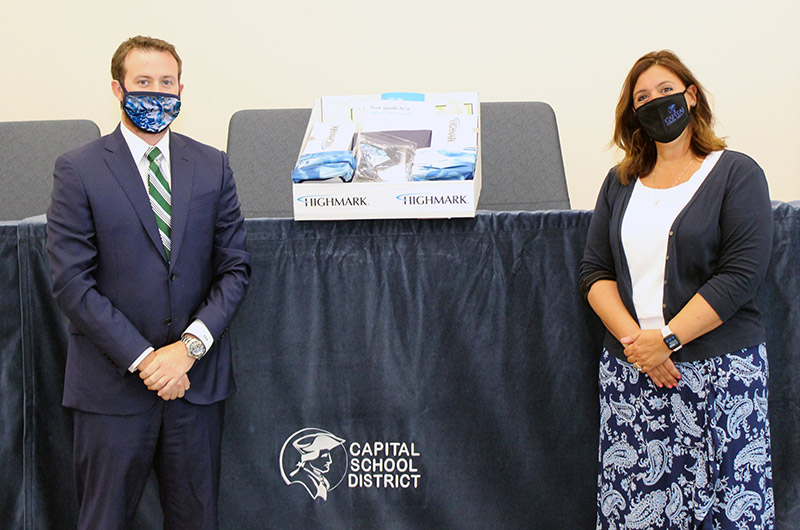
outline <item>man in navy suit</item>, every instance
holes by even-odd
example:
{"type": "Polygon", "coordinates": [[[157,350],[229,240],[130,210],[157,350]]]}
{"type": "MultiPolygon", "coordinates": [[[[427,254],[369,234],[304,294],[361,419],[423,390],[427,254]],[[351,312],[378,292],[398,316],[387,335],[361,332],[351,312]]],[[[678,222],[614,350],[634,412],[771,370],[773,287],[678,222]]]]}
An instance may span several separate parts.
{"type": "Polygon", "coordinates": [[[246,234],[232,173],[225,153],[168,130],[180,107],[181,60],[171,43],[147,37],[135,37],[122,43],[112,59],[112,91],[122,105],[122,123],[110,134],[62,156],[56,162],[51,205],[47,214],[47,243],[56,302],[70,321],[63,405],[74,410],[74,462],[79,508],[78,528],[109,529],[129,527],[150,469],[156,469],[165,528],[218,528],[217,508],[224,402],[235,390],[231,362],[231,346],[227,327],[245,295],[250,272],[250,257],[245,247],[246,234]]]}

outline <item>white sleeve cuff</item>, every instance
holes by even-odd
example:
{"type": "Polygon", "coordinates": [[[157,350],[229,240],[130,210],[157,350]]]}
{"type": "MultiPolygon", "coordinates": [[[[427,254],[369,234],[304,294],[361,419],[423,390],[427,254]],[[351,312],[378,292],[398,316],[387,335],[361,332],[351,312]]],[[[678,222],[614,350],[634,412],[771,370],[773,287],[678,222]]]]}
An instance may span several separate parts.
{"type": "Polygon", "coordinates": [[[199,339],[204,345],[207,353],[209,351],[214,342],[214,339],[207,327],[201,320],[197,319],[187,327],[184,333],[193,335],[199,339]]]}
{"type": "Polygon", "coordinates": [[[128,369],[129,372],[133,373],[137,370],[138,366],[145,357],[155,350],[153,347],[149,347],[134,361],[128,369]]]}

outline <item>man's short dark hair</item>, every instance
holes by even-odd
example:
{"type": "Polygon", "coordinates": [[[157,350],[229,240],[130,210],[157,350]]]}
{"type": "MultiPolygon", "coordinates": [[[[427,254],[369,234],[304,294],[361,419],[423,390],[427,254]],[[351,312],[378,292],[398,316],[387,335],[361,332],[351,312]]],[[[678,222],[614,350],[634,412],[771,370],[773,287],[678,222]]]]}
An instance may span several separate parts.
{"type": "Polygon", "coordinates": [[[125,59],[132,50],[159,51],[168,52],[176,59],[178,68],[178,81],[180,81],[182,70],[182,61],[175,48],[172,44],[160,39],[144,36],[137,36],[129,39],[120,44],[112,57],[111,66],[111,74],[113,79],[124,85],[125,72],[125,59]]]}

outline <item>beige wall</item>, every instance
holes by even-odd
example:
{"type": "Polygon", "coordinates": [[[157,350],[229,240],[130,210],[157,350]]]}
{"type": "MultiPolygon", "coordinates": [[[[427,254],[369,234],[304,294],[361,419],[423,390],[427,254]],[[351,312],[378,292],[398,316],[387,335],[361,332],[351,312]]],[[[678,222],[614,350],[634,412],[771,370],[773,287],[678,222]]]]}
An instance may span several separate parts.
{"type": "Polygon", "coordinates": [[[799,4],[793,0],[771,2],[683,0],[659,3],[628,0],[559,2],[409,0],[397,3],[362,0],[257,2],[193,0],[123,2],[30,0],[3,5],[0,121],[83,118],[94,120],[106,134],[119,120],[119,107],[110,90],[109,58],[120,41],[137,34],[158,36],[175,43],[184,60],[184,107],[173,128],[224,150],[229,117],[239,109],[309,107],[319,95],[367,93],[401,90],[426,92],[478,90],[483,101],[541,100],[552,104],[557,116],[573,208],[591,209],[601,180],[618,155],[606,146],[611,134],[614,107],[623,78],[634,61],[646,51],[668,47],[678,53],[710,91],[718,120],[717,132],[728,137],[730,147],[750,154],[765,168],[774,200],[800,199],[800,71],[799,4]]]}

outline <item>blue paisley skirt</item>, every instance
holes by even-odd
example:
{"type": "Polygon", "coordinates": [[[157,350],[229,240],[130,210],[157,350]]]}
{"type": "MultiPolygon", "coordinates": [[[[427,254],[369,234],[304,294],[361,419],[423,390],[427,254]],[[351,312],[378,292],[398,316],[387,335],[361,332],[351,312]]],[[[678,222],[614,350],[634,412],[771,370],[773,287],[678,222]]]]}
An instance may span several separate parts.
{"type": "Polygon", "coordinates": [[[601,420],[600,425],[597,515],[597,529],[622,530],[644,529],[765,530],[774,528],[774,509],[768,413],[768,364],[765,344],[709,359],[675,364],[682,377],[675,389],[657,388],[649,377],[604,351],[600,364],[599,385],[601,420]]]}

